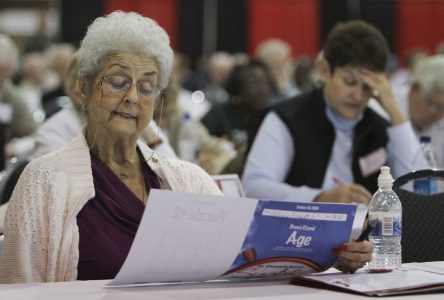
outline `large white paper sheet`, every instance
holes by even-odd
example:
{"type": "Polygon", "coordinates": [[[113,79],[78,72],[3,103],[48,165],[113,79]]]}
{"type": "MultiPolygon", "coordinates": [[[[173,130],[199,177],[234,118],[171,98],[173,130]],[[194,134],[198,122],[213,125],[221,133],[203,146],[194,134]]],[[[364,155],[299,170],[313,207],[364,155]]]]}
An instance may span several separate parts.
{"type": "Polygon", "coordinates": [[[181,193],[159,190],[151,190],[148,203],[137,233],[127,258],[120,271],[110,285],[125,285],[138,283],[180,281],[198,281],[216,278],[229,269],[239,251],[251,223],[257,203],[255,199],[185,193],[181,193]]]}

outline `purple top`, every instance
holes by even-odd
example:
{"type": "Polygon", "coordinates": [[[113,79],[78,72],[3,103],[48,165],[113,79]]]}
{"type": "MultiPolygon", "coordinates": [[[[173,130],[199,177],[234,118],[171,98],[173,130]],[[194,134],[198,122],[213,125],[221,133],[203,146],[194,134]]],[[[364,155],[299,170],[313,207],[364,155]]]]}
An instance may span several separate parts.
{"type": "MultiPolygon", "coordinates": [[[[79,230],[79,245],[78,280],[112,279],[116,276],[128,254],[143,214],[145,206],[139,199],[120,179],[105,163],[91,153],[91,158],[93,181],[95,189],[95,197],[88,201],[76,217],[79,230]]],[[[156,175],[146,163],[142,163],[144,179],[148,192],[151,188],[160,189],[160,184],[156,175]]]]}

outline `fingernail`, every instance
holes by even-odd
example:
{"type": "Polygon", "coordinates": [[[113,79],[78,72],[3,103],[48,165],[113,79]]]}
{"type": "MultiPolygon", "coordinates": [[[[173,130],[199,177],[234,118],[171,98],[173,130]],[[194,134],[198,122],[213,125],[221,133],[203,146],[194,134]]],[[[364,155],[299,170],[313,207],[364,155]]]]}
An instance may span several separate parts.
{"type": "Polygon", "coordinates": [[[341,244],[338,248],[338,249],[343,250],[347,250],[348,249],[348,245],[345,243],[341,244]]]}
{"type": "Polygon", "coordinates": [[[338,247],[334,248],[331,249],[331,253],[332,252],[335,254],[339,254],[341,251],[346,250],[348,249],[348,245],[344,243],[342,244],[338,247]]]}
{"type": "Polygon", "coordinates": [[[330,251],[334,254],[339,255],[340,254],[342,250],[341,250],[337,248],[332,248],[330,251]]]}

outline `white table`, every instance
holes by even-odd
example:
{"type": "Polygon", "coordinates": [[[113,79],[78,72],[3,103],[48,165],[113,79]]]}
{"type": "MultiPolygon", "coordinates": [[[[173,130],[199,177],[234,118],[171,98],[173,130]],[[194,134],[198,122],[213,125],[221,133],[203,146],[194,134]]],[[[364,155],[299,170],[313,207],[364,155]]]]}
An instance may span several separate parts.
{"type": "MultiPolygon", "coordinates": [[[[300,299],[323,300],[371,299],[371,298],[352,294],[325,290],[292,285],[285,281],[238,282],[228,282],[206,283],[158,286],[144,286],[124,288],[106,288],[107,279],[103,281],[80,281],[56,283],[10,284],[0,285],[0,299],[11,300],[27,299],[64,300],[80,299],[85,300],[160,300],[181,299],[198,300],[202,299],[209,300],[214,299],[221,300],[225,299],[238,300],[271,300],[275,299],[284,300],[296,300],[300,299]]],[[[444,294],[432,294],[390,297],[384,297],[384,299],[390,298],[398,300],[405,299],[419,299],[424,300],[443,299],[444,294]]]]}

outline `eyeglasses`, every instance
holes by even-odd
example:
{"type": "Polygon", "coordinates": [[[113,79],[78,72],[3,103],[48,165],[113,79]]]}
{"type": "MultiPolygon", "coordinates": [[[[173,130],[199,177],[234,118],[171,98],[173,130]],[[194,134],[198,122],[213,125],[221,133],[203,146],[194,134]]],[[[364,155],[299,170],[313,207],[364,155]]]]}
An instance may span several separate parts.
{"type": "Polygon", "coordinates": [[[151,82],[147,81],[143,81],[135,83],[130,78],[124,76],[118,75],[113,76],[101,77],[99,83],[100,88],[104,86],[112,93],[119,95],[123,95],[127,93],[132,85],[135,84],[136,86],[139,97],[147,101],[152,100],[159,96],[164,90],[162,87],[156,85],[151,82]]]}

